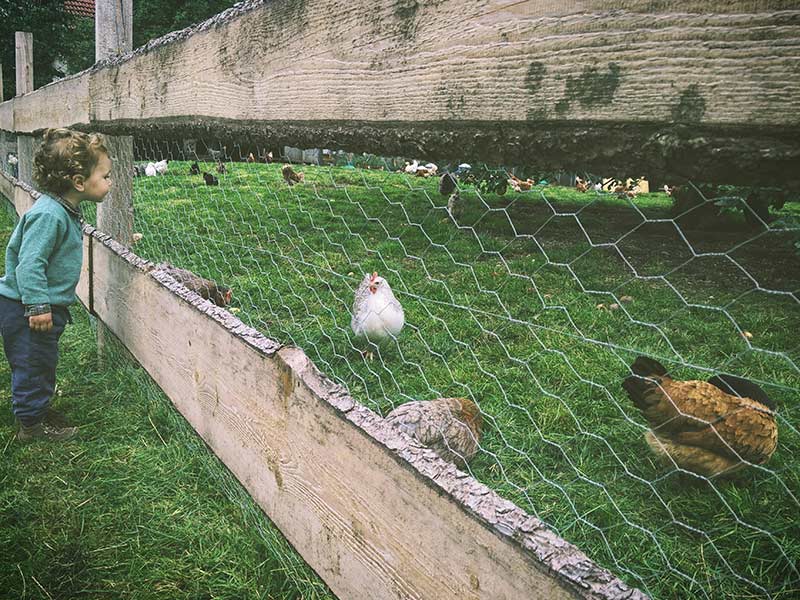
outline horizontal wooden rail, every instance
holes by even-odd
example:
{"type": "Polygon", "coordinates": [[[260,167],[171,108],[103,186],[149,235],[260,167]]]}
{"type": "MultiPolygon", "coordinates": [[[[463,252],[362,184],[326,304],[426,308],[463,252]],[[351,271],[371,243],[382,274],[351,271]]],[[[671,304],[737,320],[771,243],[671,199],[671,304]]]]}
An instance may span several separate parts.
{"type": "MultiPolygon", "coordinates": [[[[341,599],[549,599],[583,598],[640,600],[646,597],[594,563],[536,519],[390,425],[320,373],[300,349],[280,345],[179,284],[107,236],[87,225],[84,229],[84,264],[78,296],[119,339],[310,565],[341,599]]],[[[3,174],[0,178],[0,191],[21,213],[30,208],[38,193],[3,174]]]]}
{"type": "Polygon", "coordinates": [[[429,159],[484,160],[490,163],[680,177],[703,181],[800,186],[800,71],[795,67],[800,50],[800,7],[786,0],[685,2],[620,1],[444,0],[423,3],[398,0],[251,1],[240,4],[199,25],[157,39],[127,55],[0,105],[0,129],[30,134],[55,125],[68,125],[116,134],[172,138],[206,136],[208,141],[248,138],[255,143],[336,148],[429,159]]]}

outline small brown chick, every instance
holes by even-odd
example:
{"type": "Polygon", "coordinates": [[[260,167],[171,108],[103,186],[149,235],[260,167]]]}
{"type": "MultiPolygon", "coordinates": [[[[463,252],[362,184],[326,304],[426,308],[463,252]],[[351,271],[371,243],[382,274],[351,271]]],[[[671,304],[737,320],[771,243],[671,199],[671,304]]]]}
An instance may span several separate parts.
{"type": "Polygon", "coordinates": [[[766,463],[777,447],[778,433],[773,402],[759,386],[742,378],[725,375],[715,376],[707,382],[698,380],[678,381],[667,376],[665,368],[655,360],[639,356],[631,367],[634,375],[625,379],[623,386],[636,407],[641,410],[651,429],[646,435],[647,442],[653,451],[663,458],[670,458],[681,468],[703,476],[726,476],[750,463],[758,465],[766,463]]]}
{"type": "Polygon", "coordinates": [[[589,183],[588,183],[581,178],[576,176],[576,180],[575,185],[577,191],[586,193],[589,188],[589,183]]]}
{"type": "Polygon", "coordinates": [[[482,419],[479,407],[472,401],[466,398],[440,398],[429,401],[413,401],[401,405],[386,415],[386,420],[434,451],[445,460],[453,462],[461,468],[478,452],[482,425],[482,419]]]}
{"type": "Polygon", "coordinates": [[[285,164],[282,168],[281,172],[284,179],[289,186],[302,182],[304,178],[304,174],[302,172],[296,173],[293,169],[291,165],[285,164]]]}

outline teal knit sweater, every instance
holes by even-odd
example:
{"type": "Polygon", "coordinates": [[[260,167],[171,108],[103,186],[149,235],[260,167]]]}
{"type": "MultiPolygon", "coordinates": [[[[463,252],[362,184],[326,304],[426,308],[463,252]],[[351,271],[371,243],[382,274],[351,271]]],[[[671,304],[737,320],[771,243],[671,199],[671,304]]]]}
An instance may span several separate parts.
{"type": "Polygon", "coordinates": [[[42,195],[30,210],[23,215],[14,230],[6,249],[5,274],[0,280],[0,295],[30,305],[46,304],[66,306],[75,302],[75,292],[81,272],[83,254],[82,249],[82,230],[79,218],[69,214],[66,208],[50,196],[42,195]]]}

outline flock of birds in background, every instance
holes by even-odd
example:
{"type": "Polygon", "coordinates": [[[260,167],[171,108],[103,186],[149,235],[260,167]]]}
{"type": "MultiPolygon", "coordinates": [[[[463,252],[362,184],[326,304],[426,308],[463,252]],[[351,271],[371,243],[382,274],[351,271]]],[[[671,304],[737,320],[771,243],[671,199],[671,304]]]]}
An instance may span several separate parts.
{"type": "MultiPolygon", "coordinates": [[[[743,378],[722,374],[705,381],[696,380],[682,381],[670,378],[664,366],[653,359],[641,356],[634,361],[622,386],[649,426],[644,438],[651,450],[663,463],[705,477],[727,477],[748,465],[761,465],[767,462],[777,448],[776,406],[760,386],[743,378]]],[[[483,422],[479,406],[469,398],[439,398],[434,400],[406,402],[393,410],[384,418],[394,426],[436,452],[443,459],[464,467],[479,451],[483,422]]],[[[387,342],[398,341],[405,324],[405,312],[386,279],[375,272],[365,274],[355,291],[350,326],[364,359],[373,361],[373,350],[379,351],[387,342]]],[[[152,269],[165,272],[188,289],[221,307],[227,307],[232,299],[232,289],[167,263],[160,263],[152,269]]],[[[471,165],[463,162],[456,170],[440,175],[439,193],[449,195],[448,210],[453,211],[459,199],[459,179],[470,172],[471,165]]],[[[421,164],[416,160],[404,166],[404,173],[425,177],[438,176],[438,166],[432,163],[421,164]]],[[[134,175],[155,176],[168,172],[168,160],[134,166],[134,175]]],[[[303,182],[304,175],[286,163],[280,171],[288,186],[303,182]]],[[[531,179],[522,180],[509,173],[508,186],[517,191],[527,191],[535,185],[531,179]]],[[[576,178],[576,189],[584,192],[602,185],[576,178]]],[[[632,198],[630,186],[621,184],[612,191],[632,198]]],[[[218,185],[217,177],[203,171],[205,185],[218,185]]],[[[196,161],[190,168],[190,175],[202,174],[196,161]]],[[[226,173],[226,166],[221,161],[216,164],[218,173],[226,173]]],[[[252,153],[247,162],[255,162],[252,153]]]]}

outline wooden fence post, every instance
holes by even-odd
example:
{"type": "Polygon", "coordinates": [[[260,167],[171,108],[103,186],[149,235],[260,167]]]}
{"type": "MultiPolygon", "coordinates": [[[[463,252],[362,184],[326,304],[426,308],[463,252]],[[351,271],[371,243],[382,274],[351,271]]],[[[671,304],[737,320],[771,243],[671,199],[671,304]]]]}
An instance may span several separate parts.
{"type": "MultiPolygon", "coordinates": [[[[98,229],[109,234],[124,246],[130,246],[132,241],[134,217],[133,198],[133,138],[129,136],[114,136],[106,135],[106,141],[113,165],[113,186],[103,203],[98,205],[97,218],[98,229]]],[[[119,2],[101,1],[95,3],[95,55],[97,61],[123,54],[132,50],[132,0],[123,0],[119,2]]],[[[109,329],[97,321],[97,333],[98,355],[101,362],[106,358],[109,335],[109,329]]]]}
{"type": "MultiPolygon", "coordinates": [[[[7,163],[8,148],[8,144],[5,131],[0,128],[0,165],[4,171],[10,167],[7,163]]],[[[3,66],[1,61],[0,63],[0,103],[4,102],[3,75],[3,66]]]]}
{"type": "Polygon", "coordinates": [[[102,1],[95,2],[95,38],[96,60],[100,60],[129,52],[132,48],[132,0],[102,1]]]}
{"type": "MultiPolygon", "coordinates": [[[[33,34],[29,32],[16,31],[15,36],[16,82],[16,97],[29,93],[34,90],[33,77],[33,34]]],[[[19,135],[17,139],[18,179],[28,184],[32,184],[32,172],[35,137],[28,135],[19,135]]]]}
{"type": "Polygon", "coordinates": [[[33,34],[29,32],[16,31],[15,37],[16,77],[16,97],[33,91],[33,34]]]}

